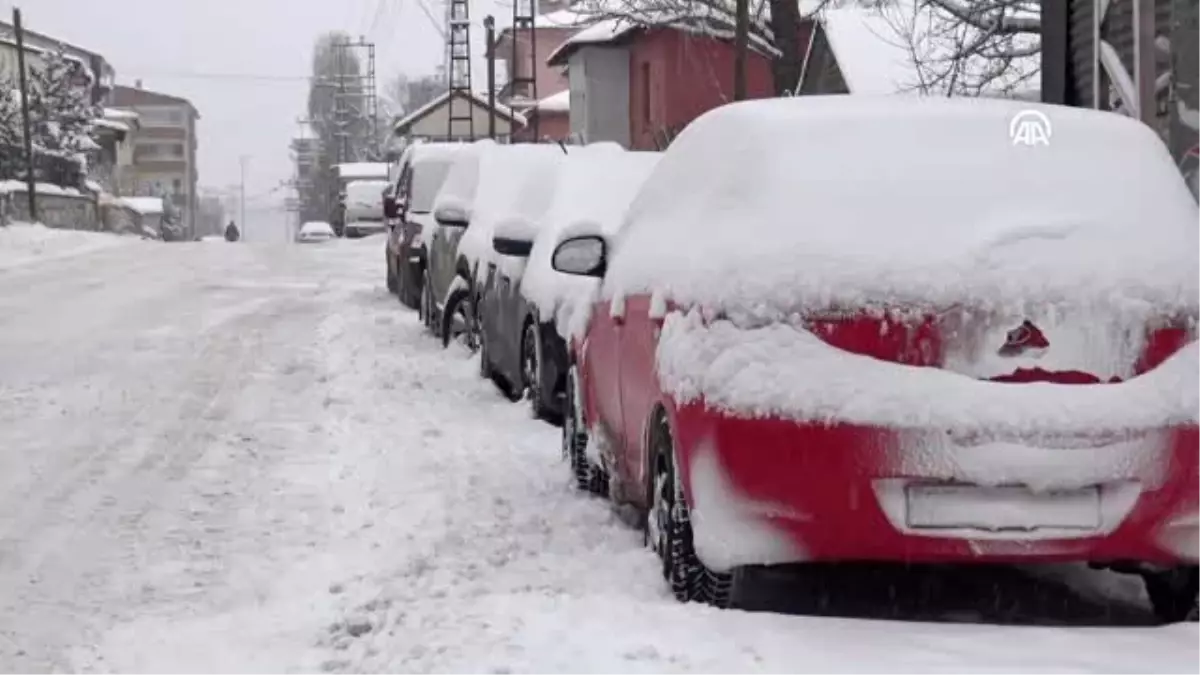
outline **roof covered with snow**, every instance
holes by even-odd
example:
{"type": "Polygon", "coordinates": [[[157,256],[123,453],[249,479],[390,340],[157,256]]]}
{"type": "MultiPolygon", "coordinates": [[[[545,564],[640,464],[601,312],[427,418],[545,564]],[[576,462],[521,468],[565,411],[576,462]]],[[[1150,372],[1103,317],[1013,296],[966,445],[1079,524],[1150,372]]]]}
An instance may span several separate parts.
{"type": "Polygon", "coordinates": [[[537,102],[533,109],[540,113],[568,113],[570,110],[570,101],[571,99],[569,90],[565,90],[543,98],[537,102]]]}
{"type": "Polygon", "coordinates": [[[543,214],[550,204],[557,182],[557,172],[566,156],[559,146],[551,144],[493,145],[485,149],[480,157],[479,180],[469,227],[459,243],[458,253],[474,265],[480,261],[494,259],[493,238],[494,234],[532,241],[541,225],[543,214]]]}
{"type": "Polygon", "coordinates": [[[454,158],[454,162],[436,196],[433,206],[435,217],[445,220],[471,221],[475,200],[479,182],[481,155],[487,150],[497,145],[491,139],[482,139],[464,147],[454,158]]]}
{"type": "Polygon", "coordinates": [[[597,281],[586,277],[564,275],[552,269],[551,260],[554,249],[568,233],[572,236],[593,233],[613,235],[622,224],[625,210],[662,155],[657,152],[627,152],[616,143],[597,143],[572,149],[561,169],[552,201],[543,218],[543,224],[535,239],[521,285],[521,292],[538,310],[543,320],[555,319],[560,331],[565,334],[571,311],[558,312],[568,299],[578,300],[578,304],[587,304],[597,281]]]}
{"type": "Polygon", "coordinates": [[[356,163],[346,163],[334,165],[339,177],[344,180],[377,179],[387,180],[388,176],[389,165],[385,162],[360,162],[356,163]]]}
{"type": "Polygon", "coordinates": [[[122,197],[120,200],[122,204],[142,215],[155,215],[164,213],[164,206],[163,199],[159,197],[122,197]]]}
{"type": "MultiPolygon", "coordinates": [[[[853,94],[888,94],[914,92],[938,94],[979,84],[979,91],[962,92],[989,94],[1038,91],[1040,84],[1040,57],[1037,52],[1002,63],[1002,59],[977,56],[954,58],[963,39],[964,26],[929,6],[916,4],[915,0],[895,0],[877,7],[866,7],[850,4],[827,7],[817,15],[847,86],[853,94]],[[953,85],[946,76],[953,72],[953,85]]],[[[1003,38],[1012,40],[1014,49],[1036,49],[1038,37],[1016,35],[1003,38]]]]}
{"type": "MultiPolygon", "coordinates": [[[[419,108],[397,121],[393,126],[393,134],[402,135],[418,121],[431,113],[438,108],[448,103],[451,95],[451,91],[446,91],[419,108]]],[[[496,102],[495,107],[496,113],[519,125],[527,124],[524,116],[508,107],[496,102]]],[[[483,109],[488,110],[488,99],[476,92],[471,92],[470,99],[474,105],[483,109]]],[[[464,96],[460,92],[455,95],[464,96]]]]}
{"type": "Polygon", "coordinates": [[[990,99],[848,96],[799,97],[735,103],[705,113],[680,134],[634,201],[605,285],[619,294],[657,290],[678,301],[771,312],[876,304],[1012,309],[1030,303],[1100,303],[1110,311],[1153,312],[1163,307],[1194,308],[1199,294],[1197,208],[1163,144],[1149,127],[1125,117],[1104,112],[990,99]],[[1048,119],[1053,129],[1049,145],[1026,146],[1011,141],[1010,124],[1030,119],[1029,108],[1048,119]]]}

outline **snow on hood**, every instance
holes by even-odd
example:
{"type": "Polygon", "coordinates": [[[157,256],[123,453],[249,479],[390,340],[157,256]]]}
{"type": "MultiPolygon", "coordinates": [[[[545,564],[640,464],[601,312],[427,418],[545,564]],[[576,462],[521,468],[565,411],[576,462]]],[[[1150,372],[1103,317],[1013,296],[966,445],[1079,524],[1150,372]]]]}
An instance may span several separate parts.
{"type": "Polygon", "coordinates": [[[629,209],[621,243],[612,256],[605,291],[608,296],[655,291],[678,303],[753,310],[767,317],[798,310],[878,304],[945,307],[960,305],[1015,314],[1032,305],[1093,306],[1142,316],[1168,309],[1195,309],[1198,295],[1197,208],[1160,139],[1142,123],[1106,112],[998,100],[852,96],[811,96],[738,103],[715,109],[696,120],[676,139],[629,209]],[[1044,115],[1053,124],[1050,145],[1026,146],[1010,141],[1010,121],[1027,109],[1044,115]]]}
{"type": "Polygon", "coordinates": [[[493,236],[499,233],[496,226],[504,224],[503,235],[526,240],[532,240],[540,223],[542,214],[549,205],[557,180],[557,170],[566,156],[558,145],[538,144],[518,144],[490,147],[480,157],[479,182],[469,226],[458,244],[458,254],[464,257],[473,269],[481,261],[494,261],[493,236]]]}
{"type": "Polygon", "coordinates": [[[1194,341],[1150,372],[1119,384],[1081,385],[995,383],[940,369],[895,364],[837,349],[805,330],[784,323],[745,330],[724,319],[706,324],[695,309],[686,315],[675,311],[666,317],[657,351],[657,366],[662,387],[681,404],[703,398],[706,405],[740,416],[786,418],[804,422],[864,424],[911,429],[947,429],[970,433],[1026,435],[1097,434],[1159,429],[1168,425],[1195,424],[1200,416],[1200,350],[1194,341]]]}
{"type": "Polygon", "coordinates": [[[455,156],[454,162],[435,198],[433,208],[436,217],[443,220],[470,221],[479,181],[481,156],[486,149],[496,147],[496,143],[489,139],[484,139],[463,147],[455,156]]]}
{"type": "Polygon", "coordinates": [[[534,242],[521,287],[522,295],[536,307],[542,321],[555,320],[560,333],[566,336],[569,331],[570,317],[578,308],[590,306],[597,284],[596,279],[562,274],[553,270],[551,263],[554,249],[564,238],[594,234],[608,236],[614,235],[622,223],[625,209],[662,155],[657,152],[626,152],[616,143],[597,143],[574,150],[563,165],[553,201],[546,213],[543,226],[534,242]]]}

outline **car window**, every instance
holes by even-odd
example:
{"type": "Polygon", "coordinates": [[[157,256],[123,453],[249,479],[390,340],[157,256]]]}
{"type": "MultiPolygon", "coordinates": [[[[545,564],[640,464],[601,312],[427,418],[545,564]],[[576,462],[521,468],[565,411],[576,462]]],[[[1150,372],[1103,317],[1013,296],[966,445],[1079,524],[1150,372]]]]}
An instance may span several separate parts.
{"type": "Polygon", "coordinates": [[[450,161],[440,160],[427,160],[420,163],[411,171],[409,176],[411,200],[411,211],[418,213],[428,213],[431,209],[436,196],[447,176],[451,165],[450,161]]]}
{"type": "Polygon", "coordinates": [[[395,193],[398,200],[405,200],[409,198],[411,193],[411,163],[406,163],[402,168],[399,176],[397,180],[396,189],[395,193]]]}

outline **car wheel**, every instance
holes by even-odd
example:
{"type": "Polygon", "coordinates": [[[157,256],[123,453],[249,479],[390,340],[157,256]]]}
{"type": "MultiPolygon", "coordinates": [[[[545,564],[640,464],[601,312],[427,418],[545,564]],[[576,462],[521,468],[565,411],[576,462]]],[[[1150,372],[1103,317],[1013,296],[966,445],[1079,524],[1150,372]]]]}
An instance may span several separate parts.
{"type": "Polygon", "coordinates": [[[522,385],[528,397],[533,414],[537,419],[548,420],[552,417],[553,413],[545,404],[545,394],[542,388],[542,353],[538,330],[538,324],[534,321],[528,321],[522,334],[521,353],[521,363],[522,385]]]}
{"type": "Polygon", "coordinates": [[[425,272],[422,287],[420,309],[419,314],[425,330],[432,333],[435,325],[434,316],[434,309],[432,285],[429,276],[428,272],[425,272]]]}
{"type": "Polygon", "coordinates": [[[647,541],[661,559],[663,577],[667,580],[676,599],[682,602],[700,602],[720,608],[730,608],[733,598],[734,574],[730,572],[715,572],[706,567],[695,552],[689,509],[684,498],[681,481],[674,465],[674,450],[672,434],[665,416],[660,415],[654,422],[650,442],[651,463],[650,508],[646,522],[647,541]]]}
{"type": "Polygon", "coordinates": [[[575,484],[580,490],[602,496],[607,496],[609,479],[604,469],[591,462],[587,455],[589,436],[582,422],[581,403],[578,399],[577,370],[573,365],[569,370],[567,378],[564,416],[562,428],[562,445],[563,455],[568,461],[575,484]]]}
{"type": "Polygon", "coordinates": [[[399,293],[399,286],[396,273],[395,274],[390,253],[386,253],[386,260],[387,267],[386,278],[386,285],[389,292],[393,294],[399,293]]]}
{"type": "Polygon", "coordinates": [[[1147,573],[1143,575],[1146,590],[1154,613],[1163,623],[1174,623],[1186,621],[1195,622],[1198,618],[1198,593],[1200,589],[1200,567],[1192,565],[1159,572],[1147,573]]]}
{"type": "Polygon", "coordinates": [[[444,347],[449,345],[451,340],[458,341],[471,351],[476,351],[478,347],[478,342],[470,305],[469,294],[466,290],[458,290],[448,298],[442,313],[441,328],[441,335],[444,347]]]}

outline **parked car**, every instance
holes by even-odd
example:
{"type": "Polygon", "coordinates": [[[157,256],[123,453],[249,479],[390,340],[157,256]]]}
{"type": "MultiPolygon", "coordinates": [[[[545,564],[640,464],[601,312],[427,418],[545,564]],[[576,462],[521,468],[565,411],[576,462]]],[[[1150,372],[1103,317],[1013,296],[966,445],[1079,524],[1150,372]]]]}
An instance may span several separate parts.
{"type": "Polygon", "coordinates": [[[852,560],[956,563],[1081,561],[1143,575],[1152,606],[1165,621],[1195,616],[1199,455],[1197,208],[1161,140],[1141,122],[1104,112],[997,100],[809,97],[735,103],[704,114],[676,139],[632,203],[618,237],[591,234],[564,239],[552,257],[556,271],[602,279],[599,296],[572,351],[577,387],[566,389],[580,446],[610,479],[609,494],[640,509],[675,597],[726,606],[736,597],[735,571],[748,566],[852,560]],[[1031,109],[1054,125],[1049,143],[1026,145],[1010,141],[1010,127],[1031,109]]]}
{"type": "Polygon", "coordinates": [[[521,221],[509,220],[498,225],[493,243],[498,254],[516,257],[521,264],[501,264],[483,291],[480,310],[481,328],[481,363],[485,373],[503,383],[505,390],[526,393],[536,417],[556,422],[562,417],[568,363],[566,337],[573,298],[589,296],[595,280],[556,273],[551,267],[551,255],[564,229],[612,234],[619,228],[626,207],[662,153],[652,152],[626,152],[616,143],[599,143],[573,149],[562,165],[550,205],[536,228],[521,228],[521,221]]]}
{"type": "MultiPolygon", "coordinates": [[[[422,297],[419,311],[425,327],[439,339],[448,340],[450,336],[442,336],[442,315],[451,294],[463,290],[471,274],[465,262],[457,256],[458,245],[470,221],[479,179],[482,154],[498,146],[494,141],[484,139],[465,146],[456,156],[434,201],[434,217],[436,226],[427,240],[425,274],[422,284],[422,297]]],[[[465,332],[468,344],[474,343],[468,328],[471,323],[466,315],[469,308],[467,304],[456,304],[454,309],[459,315],[458,323],[465,332]]]]}
{"type": "Polygon", "coordinates": [[[318,243],[328,241],[335,238],[336,235],[332,227],[328,222],[320,221],[307,221],[300,227],[295,240],[300,243],[318,243]]]}
{"type": "Polygon", "coordinates": [[[344,211],[344,235],[348,238],[358,238],[386,231],[384,208],[384,193],[389,189],[389,183],[385,180],[371,179],[373,180],[354,180],[347,183],[345,188],[344,211]]]}
{"type": "MultiPolygon", "coordinates": [[[[459,335],[470,348],[478,346],[477,308],[484,275],[489,274],[496,257],[493,251],[493,234],[496,223],[508,220],[534,223],[547,206],[556,176],[555,169],[565,155],[560,146],[544,144],[521,144],[487,147],[479,155],[476,187],[469,206],[457,204],[460,213],[469,208],[467,219],[458,223],[466,225],[450,257],[448,247],[437,247],[436,235],[431,257],[442,257],[439,263],[444,271],[453,259],[454,278],[448,283],[437,332],[445,344],[459,335]]],[[[446,209],[434,210],[439,223],[445,224],[446,209]]]]}
{"type": "Polygon", "coordinates": [[[392,200],[385,199],[385,213],[389,220],[389,235],[385,247],[387,270],[387,284],[390,291],[397,294],[401,302],[413,309],[419,309],[423,282],[426,256],[424,236],[437,225],[432,216],[433,202],[450,169],[456,152],[463,147],[461,143],[415,143],[407,148],[399,160],[399,175],[393,186],[392,200]]]}

